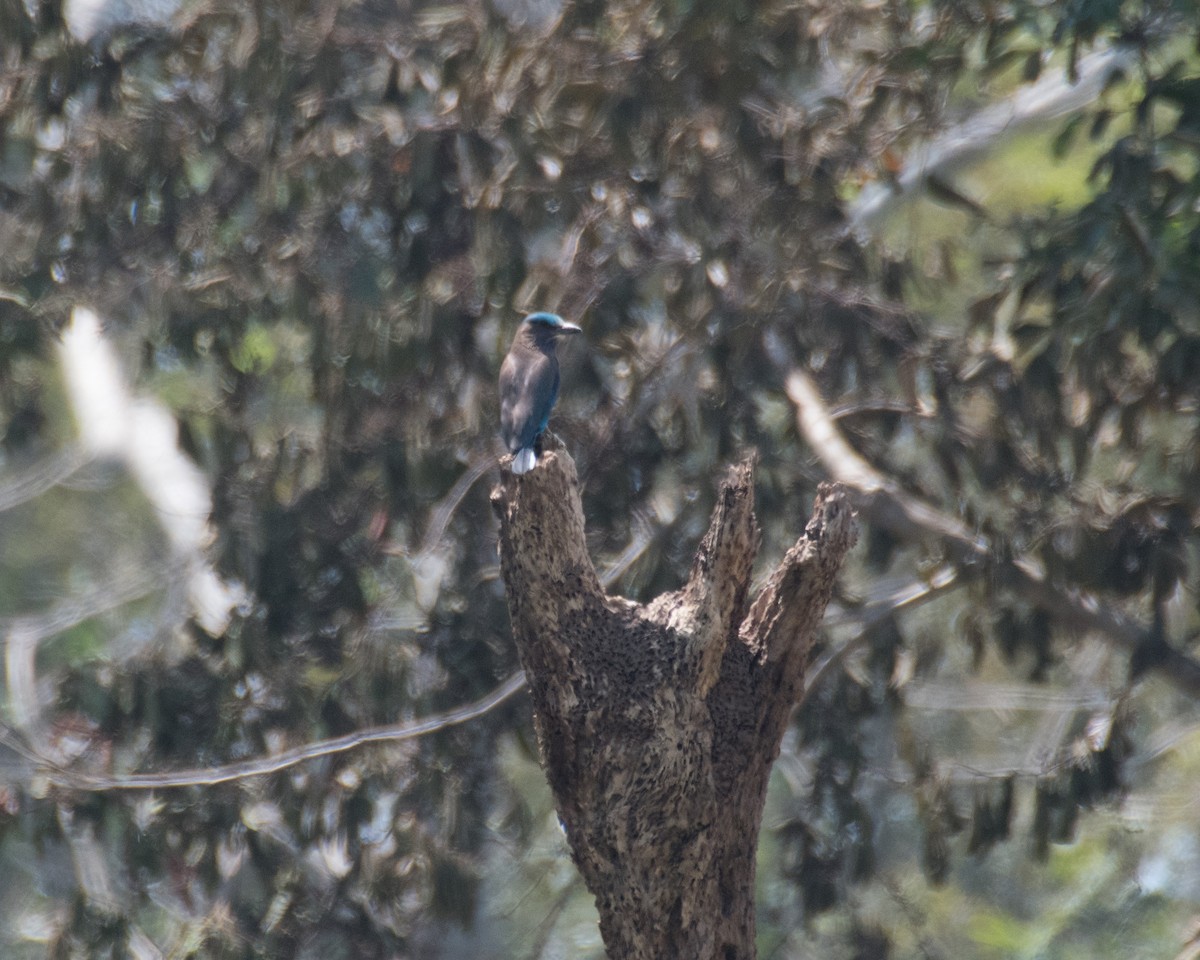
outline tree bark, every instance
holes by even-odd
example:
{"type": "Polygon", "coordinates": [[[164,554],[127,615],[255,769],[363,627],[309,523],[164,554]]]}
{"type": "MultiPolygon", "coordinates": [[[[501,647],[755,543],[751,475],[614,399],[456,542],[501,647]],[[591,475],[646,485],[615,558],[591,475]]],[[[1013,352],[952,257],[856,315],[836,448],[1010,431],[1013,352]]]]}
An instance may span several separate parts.
{"type": "Polygon", "coordinates": [[[528,679],[544,765],[576,863],[596,901],[609,957],[736,960],[755,957],[754,877],[757,841],[769,773],[802,683],[814,637],[844,557],[858,536],[849,501],[837,485],[820,485],[811,521],[751,604],[748,600],[751,570],[761,536],[754,514],[752,458],[729,471],[685,586],[643,605],[604,593],[587,551],[575,463],[562,447],[547,452],[535,470],[519,478],[505,468],[491,500],[500,520],[501,565],[516,643],[528,679]]]}

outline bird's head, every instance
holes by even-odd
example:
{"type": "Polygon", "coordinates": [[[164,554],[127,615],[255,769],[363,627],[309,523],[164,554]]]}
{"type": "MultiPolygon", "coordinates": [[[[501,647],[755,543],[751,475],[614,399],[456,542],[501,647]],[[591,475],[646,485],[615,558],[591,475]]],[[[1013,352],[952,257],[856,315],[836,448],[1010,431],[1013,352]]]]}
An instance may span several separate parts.
{"type": "Polygon", "coordinates": [[[538,340],[549,339],[556,339],[561,336],[582,333],[581,327],[564,321],[558,315],[547,312],[536,312],[525,317],[523,323],[538,340]]]}

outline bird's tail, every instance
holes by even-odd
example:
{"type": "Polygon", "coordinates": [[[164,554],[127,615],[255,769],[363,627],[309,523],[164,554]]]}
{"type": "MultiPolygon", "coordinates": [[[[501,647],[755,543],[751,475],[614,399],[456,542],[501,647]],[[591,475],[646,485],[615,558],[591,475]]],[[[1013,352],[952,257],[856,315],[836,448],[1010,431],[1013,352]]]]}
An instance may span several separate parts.
{"type": "Polygon", "coordinates": [[[517,475],[522,475],[533,469],[536,463],[536,456],[535,451],[531,448],[527,447],[518,451],[513,458],[512,467],[512,472],[517,475]]]}

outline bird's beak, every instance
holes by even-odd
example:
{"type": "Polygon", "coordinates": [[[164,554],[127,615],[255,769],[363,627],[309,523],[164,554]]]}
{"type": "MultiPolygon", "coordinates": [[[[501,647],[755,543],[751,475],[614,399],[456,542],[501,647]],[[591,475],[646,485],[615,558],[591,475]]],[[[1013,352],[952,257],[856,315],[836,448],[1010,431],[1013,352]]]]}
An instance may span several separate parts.
{"type": "Polygon", "coordinates": [[[556,333],[561,334],[577,334],[582,333],[582,329],[580,326],[570,323],[564,321],[556,330],[556,333]]]}

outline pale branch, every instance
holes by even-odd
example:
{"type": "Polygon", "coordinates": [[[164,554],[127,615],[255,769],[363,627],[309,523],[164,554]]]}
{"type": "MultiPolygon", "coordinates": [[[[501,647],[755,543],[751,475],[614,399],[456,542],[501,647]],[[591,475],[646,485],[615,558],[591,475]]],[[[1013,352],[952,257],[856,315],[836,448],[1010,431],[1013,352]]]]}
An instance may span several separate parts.
{"type": "Polygon", "coordinates": [[[798,426],[820,460],[834,478],[850,487],[875,521],[907,537],[935,534],[946,542],[955,556],[961,559],[986,559],[990,551],[988,540],[972,532],[963,522],[908,494],[894,481],[875,468],[852,448],[830,415],[813,380],[801,368],[794,368],[787,378],[786,391],[796,408],[798,426]]]}
{"type": "MultiPolygon", "coordinates": [[[[364,728],[341,736],[308,743],[276,754],[222,765],[157,773],[118,775],[93,774],[54,765],[44,765],[38,772],[50,786],[92,792],[148,790],[213,785],[276,773],[307,761],[342,753],[370,743],[406,741],[447,729],[483,716],[525,688],[525,676],[519,669],[492,691],[478,700],[454,709],[437,713],[417,722],[403,722],[364,728]]],[[[43,765],[44,760],[34,757],[43,765]]]]}
{"type": "Polygon", "coordinates": [[[388,541],[382,545],[382,554],[408,558],[417,596],[415,610],[410,603],[397,602],[401,592],[394,584],[380,598],[370,616],[370,630],[375,631],[418,631],[428,627],[428,618],[422,611],[431,610],[441,589],[443,577],[449,565],[449,549],[444,543],[447,527],[468,492],[480,478],[495,466],[496,456],[486,453],[476,456],[430,513],[426,531],[418,547],[414,549],[405,544],[388,541]]]}
{"type": "Polygon", "coordinates": [[[178,425],[172,413],[154,398],[135,394],[99,317],[87,307],[76,306],[59,340],[57,351],[68,395],[79,430],[79,443],[86,456],[120,461],[149,501],[175,561],[181,565],[195,623],[213,637],[222,635],[243,595],[239,586],[223,582],[205,554],[216,535],[211,526],[212,496],[207,477],[179,446],[178,425]]]}
{"type": "Polygon", "coordinates": [[[430,515],[429,523],[419,549],[420,554],[431,553],[441,546],[451,519],[466,495],[476,482],[495,467],[496,457],[491,453],[483,453],[475,457],[450,490],[438,503],[430,515]]]}
{"type": "Polygon", "coordinates": [[[1073,77],[1050,69],[1034,83],[1019,88],[1009,97],[988,105],[928,142],[918,144],[894,178],[866,186],[849,206],[847,222],[850,230],[862,237],[876,232],[896,206],[910,198],[922,188],[985,154],[998,143],[1008,143],[1014,130],[1061,117],[1080,110],[1098,99],[1111,82],[1136,63],[1136,50],[1129,46],[1113,45],[1082,57],[1074,64],[1073,77]]]}
{"type": "Polygon", "coordinates": [[[57,810],[59,826],[69,852],[80,892],[91,907],[102,913],[111,915],[118,912],[121,900],[118,894],[118,881],[113,875],[102,847],[96,836],[96,823],[88,817],[75,817],[75,812],[70,806],[59,804],[57,810]]]}
{"type": "Polygon", "coordinates": [[[534,941],[525,956],[530,960],[540,960],[547,955],[547,950],[559,920],[578,890],[580,879],[576,877],[566,883],[553,899],[544,917],[538,924],[534,932],[534,941]]]}
{"type": "MultiPolygon", "coordinates": [[[[1052,583],[1036,561],[1028,557],[1009,559],[998,554],[988,539],[971,531],[963,522],[905,490],[861,457],[842,436],[811,377],[797,366],[787,375],[786,391],[795,406],[799,429],[829,474],[849,488],[859,509],[871,520],[904,540],[917,540],[932,536],[940,538],[953,558],[965,562],[981,562],[1002,573],[1003,582],[1018,596],[1055,617],[1059,623],[1084,632],[1092,632],[1134,650],[1155,640],[1151,628],[1106,605],[1093,595],[1062,585],[1052,583]]],[[[1160,646],[1152,666],[1183,691],[1200,696],[1200,663],[1170,646],[1160,646]]]]}
{"type": "Polygon", "coordinates": [[[138,565],[131,565],[101,584],[64,599],[41,613],[23,615],[0,621],[0,631],[7,631],[18,627],[36,641],[40,642],[74,627],[91,618],[168,586],[182,572],[178,567],[169,564],[162,568],[152,571],[138,565]]]}
{"type": "Polygon", "coordinates": [[[102,585],[62,601],[42,613],[19,616],[0,623],[4,646],[5,684],[9,711],[15,723],[27,733],[38,732],[41,726],[41,705],[37,690],[36,655],[41,642],[95,616],[142,597],[168,584],[174,574],[170,569],[165,573],[137,568],[111,579],[102,585]]]}
{"type": "MultiPolygon", "coordinates": [[[[84,791],[132,791],[212,785],[279,772],[308,760],[347,751],[369,742],[400,741],[429,734],[483,715],[525,687],[524,674],[518,670],[489,695],[473,703],[414,724],[405,723],[367,728],[341,737],[307,743],[280,754],[207,767],[118,776],[90,774],[64,766],[24,743],[20,732],[33,725],[32,711],[18,712],[18,717],[30,716],[15,727],[2,728],[0,743],[17,752],[54,787],[84,791]]],[[[24,676],[32,677],[33,654],[39,642],[104,611],[145,595],[165,583],[162,574],[122,578],[83,595],[70,598],[43,614],[16,618],[0,626],[5,634],[10,700],[15,705],[34,705],[33,681],[23,682],[24,676]]],[[[422,555],[436,548],[453,513],[467,491],[495,461],[491,456],[474,462],[434,510],[421,547],[422,555]]],[[[87,459],[77,449],[48,459],[0,489],[0,494],[20,495],[36,480],[37,492],[68,475],[87,459]]],[[[652,538],[646,523],[642,523],[628,548],[601,580],[608,586],[644,550],[652,538]]],[[[417,628],[422,621],[398,623],[372,619],[373,629],[417,628]]]]}
{"type": "Polygon", "coordinates": [[[854,627],[858,630],[876,625],[892,617],[896,613],[919,606],[949,590],[961,585],[958,568],[951,564],[943,564],[928,573],[910,580],[898,587],[893,587],[886,592],[881,591],[868,597],[865,603],[859,607],[849,608],[831,604],[823,623],[824,629],[831,630],[846,626],[854,627]]]}
{"type": "Polygon", "coordinates": [[[833,421],[870,414],[892,413],[928,419],[933,416],[932,412],[902,401],[878,399],[842,403],[828,412],[833,421]]]}
{"type": "Polygon", "coordinates": [[[873,602],[852,615],[847,613],[834,622],[827,616],[824,624],[826,628],[853,622],[858,628],[853,636],[839,644],[808,671],[800,702],[804,702],[832,670],[840,666],[851,656],[867,644],[872,628],[903,611],[913,609],[941,596],[961,585],[957,570],[950,566],[943,566],[934,572],[927,580],[912,584],[886,598],[873,602]]]}
{"type": "Polygon", "coordinates": [[[89,461],[89,457],[76,445],[71,445],[61,450],[47,455],[21,469],[16,470],[0,484],[0,513],[33,499],[64,482],[89,461]]]}
{"type": "Polygon", "coordinates": [[[1109,687],[1096,683],[1079,682],[1069,690],[1060,690],[1035,683],[1009,683],[991,682],[975,679],[949,681],[923,680],[909,685],[905,701],[906,706],[913,709],[943,712],[1035,712],[1060,714],[1083,710],[1111,710],[1118,698],[1109,687]]]}
{"type": "Polygon", "coordinates": [[[634,512],[630,542],[622,552],[606,566],[600,577],[605,588],[610,587],[643,555],[654,539],[655,531],[650,522],[634,512]]]}

